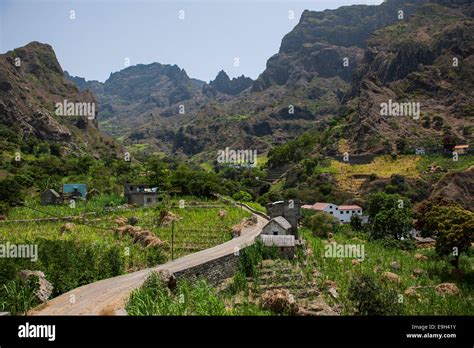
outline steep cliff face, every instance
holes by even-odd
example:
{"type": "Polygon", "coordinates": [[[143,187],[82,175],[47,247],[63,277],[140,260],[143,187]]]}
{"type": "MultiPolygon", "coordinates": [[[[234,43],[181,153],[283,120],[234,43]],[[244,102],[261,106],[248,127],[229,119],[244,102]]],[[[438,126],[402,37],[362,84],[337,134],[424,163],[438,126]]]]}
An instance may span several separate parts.
{"type": "Polygon", "coordinates": [[[324,78],[337,77],[349,83],[353,73],[362,60],[367,39],[372,32],[397,21],[398,11],[402,9],[405,17],[416,11],[418,1],[406,1],[392,0],[377,6],[362,5],[341,7],[335,10],[328,10],[319,12],[311,11],[304,11],[297,26],[283,38],[279,53],[269,59],[266,69],[255,82],[252,91],[261,91],[275,85],[286,85],[290,87],[306,82],[310,82],[314,78],[324,78]]]}
{"type": "Polygon", "coordinates": [[[100,134],[95,118],[97,112],[95,96],[89,91],[80,92],[74,84],[64,78],[62,69],[51,46],[37,42],[33,42],[25,46],[0,55],[0,123],[5,127],[16,130],[22,138],[34,137],[42,141],[59,142],[67,151],[97,154],[101,151],[102,141],[107,140],[110,144],[114,142],[100,134]],[[69,113],[57,114],[56,103],[77,103],[90,106],[90,109],[84,109],[82,116],[73,112],[69,113]]]}
{"type": "Polygon", "coordinates": [[[472,141],[474,88],[474,20],[463,14],[464,7],[450,8],[434,3],[427,3],[422,5],[418,11],[409,18],[375,32],[370,39],[362,62],[354,77],[351,91],[346,98],[346,104],[352,111],[348,118],[346,132],[350,136],[353,152],[387,152],[396,148],[396,143],[404,142],[414,147],[419,146],[433,147],[441,145],[443,137],[447,135],[454,137],[460,142],[472,141]],[[389,102],[419,104],[419,115],[381,115],[381,105],[389,102]]]}

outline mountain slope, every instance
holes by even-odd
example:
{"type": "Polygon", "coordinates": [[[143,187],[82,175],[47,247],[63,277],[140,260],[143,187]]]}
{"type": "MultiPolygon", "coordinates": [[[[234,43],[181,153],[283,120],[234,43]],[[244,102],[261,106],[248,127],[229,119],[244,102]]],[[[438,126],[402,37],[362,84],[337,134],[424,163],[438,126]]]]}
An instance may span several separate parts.
{"type": "Polygon", "coordinates": [[[154,64],[131,67],[115,73],[103,84],[72,78],[81,88],[89,88],[95,92],[101,107],[100,121],[106,132],[119,136],[126,144],[145,143],[151,151],[161,151],[206,159],[215,158],[215,151],[226,147],[254,149],[261,154],[308,131],[330,131],[329,144],[324,151],[335,154],[341,141],[349,144],[352,153],[401,151],[406,146],[437,146],[446,135],[457,142],[470,141],[472,105],[472,21],[473,5],[467,0],[447,1],[389,0],[377,6],[357,5],[319,12],[305,11],[296,27],[283,38],[279,52],[268,60],[266,69],[255,81],[242,77],[230,80],[223,70],[209,84],[189,78],[185,71],[175,66],[154,64]],[[390,100],[421,102],[421,121],[381,117],[380,104],[390,100]],[[456,70],[446,67],[455,55],[462,63],[456,70]]]}
{"type": "Polygon", "coordinates": [[[350,111],[344,133],[350,141],[352,152],[381,152],[402,151],[406,147],[438,147],[443,145],[443,138],[450,137],[456,143],[472,142],[472,130],[474,126],[474,110],[472,106],[474,102],[474,20],[464,15],[460,8],[448,8],[435,3],[426,3],[410,18],[377,31],[371,36],[362,62],[352,82],[352,91],[348,94],[345,105],[350,111]],[[419,103],[420,115],[399,116],[381,115],[381,105],[390,101],[402,103],[419,103]]]}
{"type": "Polygon", "coordinates": [[[93,94],[89,91],[79,91],[77,87],[65,78],[63,71],[57,60],[54,52],[51,46],[37,42],[31,42],[25,46],[0,55],[0,126],[15,131],[19,138],[26,140],[34,138],[40,141],[54,142],[59,144],[66,152],[85,153],[96,155],[117,147],[113,140],[101,134],[97,127],[97,122],[92,112],[96,102],[93,94]],[[88,103],[91,107],[91,114],[68,116],[56,114],[56,103],[64,104],[65,102],[78,103],[88,103]]]}

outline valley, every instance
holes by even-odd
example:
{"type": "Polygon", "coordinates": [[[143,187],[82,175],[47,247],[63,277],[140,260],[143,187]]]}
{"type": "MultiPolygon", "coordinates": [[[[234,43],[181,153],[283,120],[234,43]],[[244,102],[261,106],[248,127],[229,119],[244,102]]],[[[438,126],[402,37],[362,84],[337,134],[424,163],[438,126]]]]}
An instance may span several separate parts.
{"type": "Polygon", "coordinates": [[[104,82],[88,80],[64,69],[53,45],[36,41],[0,54],[0,246],[37,246],[38,260],[0,256],[0,311],[18,315],[164,315],[231,316],[474,315],[474,83],[474,4],[468,0],[387,0],[378,5],[355,5],[320,11],[304,10],[294,28],[282,38],[279,50],[267,59],[265,68],[255,80],[242,74],[232,78],[217,66],[215,78],[207,82],[194,78],[178,65],[157,62],[127,66],[112,73],[104,82]],[[364,258],[329,253],[340,244],[342,250],[364,250],[364,258]]]}

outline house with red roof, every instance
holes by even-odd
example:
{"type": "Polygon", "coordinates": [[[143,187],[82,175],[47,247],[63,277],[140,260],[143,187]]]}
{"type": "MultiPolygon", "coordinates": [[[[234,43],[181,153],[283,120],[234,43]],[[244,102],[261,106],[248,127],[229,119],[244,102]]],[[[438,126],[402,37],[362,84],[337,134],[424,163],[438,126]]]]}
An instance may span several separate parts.
{"type": "Polygon", "coordinates": [[[357,215],[362,218],[362,208],[357,205],[340,205],[340,206],[330,203],[318,202],[312,205],[303,205],[302,208],[305,209],[309,209],[319,211],[323,211],[332,215],[338,219],[342,223],[349,223],[353,215],[357,215]]]}

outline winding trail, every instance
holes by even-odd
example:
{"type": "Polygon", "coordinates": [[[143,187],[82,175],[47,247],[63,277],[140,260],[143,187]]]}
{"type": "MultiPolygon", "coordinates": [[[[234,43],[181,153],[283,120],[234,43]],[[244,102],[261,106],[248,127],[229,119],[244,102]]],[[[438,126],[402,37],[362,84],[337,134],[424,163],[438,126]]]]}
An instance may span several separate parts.
{"type": "Polygon", "coordinates": [[[105,279],[79,287],[61,295],[30,311],[28,315],[78,315],[125,314],[124,307],[130,293],[141,286],[151,272],[165,270],[173,273],[179,271],[202,264],[235,252],[236,248],[240,249],[252,243],[255,238],[261,231],[263,226],[269,221],[261,216],[254,214],[257,218],[257,223],[251,226],[244,228],[240,236],[222,244],[188,255],[158,266],[145,269],[111,278],[105,279]]]}

